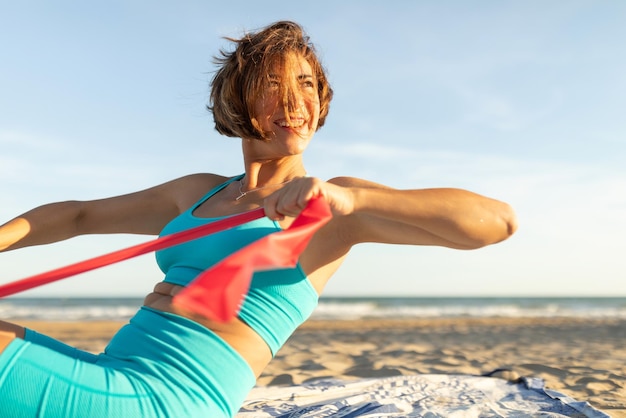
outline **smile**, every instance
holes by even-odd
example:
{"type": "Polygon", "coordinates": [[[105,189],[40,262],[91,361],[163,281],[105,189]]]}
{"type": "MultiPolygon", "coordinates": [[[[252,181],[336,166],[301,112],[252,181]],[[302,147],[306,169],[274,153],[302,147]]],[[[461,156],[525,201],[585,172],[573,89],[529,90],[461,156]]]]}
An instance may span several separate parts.
{"type": "Polygon", "coordinates": [[[281,127],[292,128],[298,128],[302,127],[305,123],[306,121],[303,119],[291,119],[291,123],[286,120],[280,120],[276,122],[277,125],[281,127]]]}

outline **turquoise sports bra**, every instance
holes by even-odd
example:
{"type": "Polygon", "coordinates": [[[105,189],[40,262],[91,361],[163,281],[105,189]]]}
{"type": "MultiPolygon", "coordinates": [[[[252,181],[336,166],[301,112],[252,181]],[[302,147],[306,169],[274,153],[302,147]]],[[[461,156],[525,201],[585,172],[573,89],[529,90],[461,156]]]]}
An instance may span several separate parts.
{"type": "MultiPolygon", "coordinates": [[[[295,268],[281,269],[258,272],[253,275],[249,292],[246,296],[238,317],[262,337],[274,355],[296,328],[308,318],[318,303],[318,295],[299,264],[295,268]]],[[[165,275],[164,282],[185,286],[202,272],[230,254],[270,233],[281,230],[280,224],[266,217],[156,252],[157,263],[165,275]]],[[[212,222],[223,218],[202,218],[193,215],[195,209],[232,182],[241,179],[243,175],[232,178],[211,190],[190,208],[171,221],[165,226],[160,235],[166,235],[212,222]]]]}

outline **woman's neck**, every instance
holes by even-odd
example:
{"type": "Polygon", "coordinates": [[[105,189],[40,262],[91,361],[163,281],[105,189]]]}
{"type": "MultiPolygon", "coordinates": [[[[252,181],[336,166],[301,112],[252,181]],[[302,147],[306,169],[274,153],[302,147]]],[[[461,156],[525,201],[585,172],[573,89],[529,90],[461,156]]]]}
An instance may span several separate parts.
{"type": "Polygon", "coordinates": [[[273,185],[281,184],[298,177],[306,176],[306,171],[302,163],[301,158],[294,157],[290,157],[279,161],[249,162],[245,164],[245,175],[242,181],[243,189],[248,190],[273,185]]]}

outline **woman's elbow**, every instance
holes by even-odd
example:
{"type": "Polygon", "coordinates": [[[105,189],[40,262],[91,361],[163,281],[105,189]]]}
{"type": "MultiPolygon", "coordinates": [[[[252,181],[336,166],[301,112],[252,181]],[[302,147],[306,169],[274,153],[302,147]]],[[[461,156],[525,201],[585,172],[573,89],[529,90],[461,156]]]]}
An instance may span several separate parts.
{"type": "Polygon", "coordinates": [[[517,231],[518,225],[516,213],[512,207],[506,203],[502,203],[501,207],[498,212],[494,216],[494,220],[492,228],[492,232],[482,245],[483,246],[499,243],[509,238],[517,231]]]}
{"type": "Polygon", "coordinates": [[[506,240],[516,232],[518,227],[517,217],[514,210],[510,205],[503,203],[498,210],[490,216],[490,222],[483,218],[479,220],[479,227],[477,233],[473,234],[473,238],[466,244],[466,249],[476,249],[495,244],[506,240]]]}
{"type": "Polygon", "coordinates": [[[509,204],[505,203],[501,203],[499,209],[495,215],[497,226],[499,238],[494,243],[500,242],[505,240],[512,236],[516,231],[518,227],[517,218],[516,214],[514,210],[509,204]]]}
{"type": "Polygon", "coordinates": [[[506,236],[503,238],[506,239],[513,235],[517,231],[518,227],[518,223],[516,213],[510,205],[506,205],[507,209],[506,217],[503,219],[506,225],[506,236]]]}

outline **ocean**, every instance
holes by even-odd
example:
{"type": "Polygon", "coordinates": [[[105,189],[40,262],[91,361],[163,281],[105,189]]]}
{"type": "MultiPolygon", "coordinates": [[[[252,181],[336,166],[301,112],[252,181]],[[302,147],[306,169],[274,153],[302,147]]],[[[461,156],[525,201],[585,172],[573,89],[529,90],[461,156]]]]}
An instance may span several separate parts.
{"type": "MultiPolygon", "coordinates": [[[[312,315],[312,319],[369,319],[484,317],[567,317],[612,319],[626,319],[626,297],[597,298],[593,297],[322,297],[318,306],[312,315]]],[[[143,298],[125,297],[83,298],[35,298],[12,297],[0,300],[0,318],[7,320],[91,321],[105,320],[124,321],[131,317],[142,303],[143,298]]]]}

